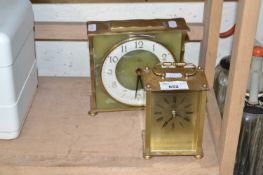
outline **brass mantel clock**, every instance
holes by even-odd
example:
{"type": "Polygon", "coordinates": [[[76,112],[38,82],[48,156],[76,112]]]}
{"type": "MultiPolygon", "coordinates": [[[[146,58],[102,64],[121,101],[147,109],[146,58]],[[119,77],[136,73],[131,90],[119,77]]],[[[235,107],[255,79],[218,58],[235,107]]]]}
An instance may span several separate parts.
{"type": "Polygon", "coordinates": [[[146,68],[143,72],[143,82],[145,86],[146,94],[146,125],[144,133],[144,158],[149,160],[152,156],[191,155],[202,158],[202,142],[204,119],[204,114],[206,98],[206,91],[208,90],[207,83],[204,72],[200,67],[196,68],[192,65],[187,65],[183,63],[177,64],[176,68],[160,68],[150,69],[146,68]]]}
{"type": "Polygon", "coordinates": [[[178,18],[176,19],[140,20],[113,21],[95,22],[89,22],[87,25],[88,29],[89,49],[90,53],[91,69],[92,91],[90,115],[95,115],[97,112],[127,110],[142,108],[145,106],[145,97],[140,75],[137,74],[145,67],[152,67],[158,63],[169,62],[178,62],[182,60],[184,51],[184,43],[186,39],[188,28],[183,18],[178,18]]]}

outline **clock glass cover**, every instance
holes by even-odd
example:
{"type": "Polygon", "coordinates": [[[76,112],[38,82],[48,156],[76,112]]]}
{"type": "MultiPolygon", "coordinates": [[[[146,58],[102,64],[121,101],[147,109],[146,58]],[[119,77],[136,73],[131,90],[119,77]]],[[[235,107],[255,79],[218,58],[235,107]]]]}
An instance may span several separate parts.
{"type": "Polygon", "coordinates": [[[196,131],[198,108],[198,104],[197,106],[199,95],[197,92],[188,92],[186,93],[182,91],[177,93],[163,92],[156,92],[152,93],[152,119],[151,123],[152,127],[151,136],[151,142],[150,144],[153,151],[165,150],[168,152],[172,150],[182,151],[187,150],[187,151],[196,149],[196,131]]]}

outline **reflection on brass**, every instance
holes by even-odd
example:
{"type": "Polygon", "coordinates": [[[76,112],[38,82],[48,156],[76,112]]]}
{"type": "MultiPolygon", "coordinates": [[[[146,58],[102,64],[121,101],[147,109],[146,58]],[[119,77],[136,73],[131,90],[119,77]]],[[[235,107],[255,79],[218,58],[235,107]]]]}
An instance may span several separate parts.
{"type": "Polygon", "coordinates": [[[89,36],[90,35],[107,34],[111,35],[114,34],[124,33],[135,34],[149,34],[154,31],[155,32],[173,32],[177,31],[184,32],[186,36],[186,32],[189,31],[189,27],[186,24],[185,20],[182,18],[174,18],[172,19],[157,19],[147,20],[149,19],[141,20],[125,20],[105,21],[92,21],[88,22],[88,26],[90,24],[96,24],[96,31],[88,31],[89,36]],[[169,27],[168,22],[171,21],[175,21],[177,25],[175,26],[177,27],[169,27]]]}
{"type": "Polygon", "coordinates": [[[132,20],[128,21],[115,21],[111,23],[111,31],[118,32],[124,32],[128,30],[131,31],[151,30],[165,30],[167,27],[167,23],[166,23],[163,21],[158,20],[152,21],[146,20],[142,22],[141,22],[137,20],[132,20]]]}
{"type": "Polygon", "coordinates": [[[192,90],[208,90],[208,84],[203,69],[197,69],[190,67],[191,68],[186,68],[181,66],[174,68],[163,68],[159,65],[157,65],[149,71],[144,70],[143,74],[143,78],[144,84],[145,84],[150,87],[152,91],[160,91],[160,87],[159,82],[164,81],[187,81],[188,87],[192,90]],[[178,73],[182,74],[182,78],[172,78],[160,79],[167,73],[178,73]],[[187,77],[186,74],[190,75],[192,76],[187,77]]]}
{"type": "Polygon", "coordinates": [[[178,73],[184,75],[190,71],[192,75],[188,77],[184,76],[177,78],[167,78],[163,79],[153,71],[143,71],[143,82],[152,88],[145,88],[146,92],[146,125],[143,139],[144,141],[144,151],[143,156],[146,160],[154,156],[166,156],[187,155],[191,155],[198,159],[203,158],[202,144],[206,96],[206,92],[209,88],[202,86],[207,83],[207,81],[203,70],[194,68],[195,72],[193,75],[193,66],[187,67],[185,63],[183,63],[173,68],[154,67],[156,72],[160,72],[164,74],[169,73],[178,73]],[[189,89],[180,89],[180,87],[175,90],[161,90],[160,85],[162,81],[167,82],[182,81],[187,83],[189,89]]]}
{"type": "Polygon", "coordinates": [[[94,111],[90,111],[87,113],[91,116],[96,116],[97,114],[98,113],[94,111]]]}
{"type": "MultiPolygon", "coordinates": [[[[185,69],[189,71],[187,71],[182,73],[184,77],[189,78],[187,77],[194,76],[196,73],[196,69],[197,69],[195,65],[191,63],[186,63],[178,62],[180,63],[174,62],[164,62],[160,65],[161,64],[157,64],[157,65],[153,67],[152,71],[155,75],[160,77],[165,78],[165,73],[163,71],[165,70],[160,69],[160,67],[165,68],[173,68],[180,67],[185,69]]],[[[200,70],[203,70],[199,68],[201,67],[199,67],[197,68],[200,70]]]]}

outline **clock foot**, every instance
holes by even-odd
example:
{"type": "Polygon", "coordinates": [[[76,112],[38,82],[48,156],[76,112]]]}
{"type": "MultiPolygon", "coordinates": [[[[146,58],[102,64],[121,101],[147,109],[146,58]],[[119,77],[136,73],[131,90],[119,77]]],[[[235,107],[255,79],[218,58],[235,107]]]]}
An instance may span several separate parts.
{"type": "Polygon", "coordinates": [[[150,160],[152,157],[153,156],[147,155],[143,155],[143,158],[146,160],[150,160]]]}
{"type": "Polygon", "coordinates": [[[89,115],[93,117],[97,115],[97,112],[96,111],[92,111],[92,110],[88,112],[89,115]]]}
{"type": "Polygon", "coordinates": [[[195,158],[199,160],[203,158],[203,154],[202,154],[195,155],[195,158]]]}

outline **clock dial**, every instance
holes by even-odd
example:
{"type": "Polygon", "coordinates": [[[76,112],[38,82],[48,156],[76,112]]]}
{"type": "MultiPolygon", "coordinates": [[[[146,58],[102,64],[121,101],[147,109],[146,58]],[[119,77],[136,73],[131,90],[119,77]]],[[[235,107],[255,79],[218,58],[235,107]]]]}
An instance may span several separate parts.
{"type": "Polygon", "coordinates": [[[163,105],[157,104],[157,108],[155,108],[154,117],[155,117],[157,122],[161,122],[160,121],[161,118],[163,122],[162,124],[162,128],[166,128],[169,127],[175,129],[173,128],[178,127],[185,128],[185,126],[190,124],[193,112],[194,111],[187,111],[187,109],[191,107],[191,104],[188,104],[188,102],[185,103],[185,97],[182,98],[180,104],[177,104],[175,98],[176,100],[176,96],[168,96],[170,97],[163,96],[163,97],[159,99],[160,101],[158,102],[167,105],[165,109],[166,109],[165,111],[163,105]]]}
{"type": "Polygon", "coordinates": [[[142,86],[138,87],[138,74],[137,70],[146,67],[151,67],[160,62],[174,62],[174,57],[170,51],[166,47],[159,43],[145,38],[132,38],[119,44],[107,54],[103,63],[101,72],[102,82],[105,89],[114,99],[122,103],[134,106],[145,106],[145,93],[142,86]],[[145,56],[146,53],[149,56],[145,56]]]}
{"type": "Polygon", "coordinates": [[[152,128],[151,135],[152,133],[151,147],[156,150],[161,149],[163,150],[176,149],[178,150],[187,148],[189,150],[194,149],[196,119],[196,115],[198,111],[197,107],[198,105],[198,93],[194,92],[178,92],[174,93],[168,92],[153,92],[152,115],[152,128]],[[175,144],[175,147],[170,146],[175,144]]]}

